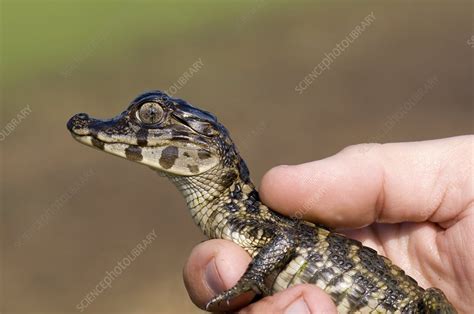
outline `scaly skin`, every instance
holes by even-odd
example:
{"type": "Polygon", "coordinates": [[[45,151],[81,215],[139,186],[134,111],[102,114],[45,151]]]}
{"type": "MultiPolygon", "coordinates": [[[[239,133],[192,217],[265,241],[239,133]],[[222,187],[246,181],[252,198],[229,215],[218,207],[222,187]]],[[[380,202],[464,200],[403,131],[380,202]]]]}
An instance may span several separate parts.
{"type": "Polygon", "coordinates": [[[171,180],[183,194],[194,220],[208,237],[231,240],[246,250],[253,258],[246,271],[235,286],[212,299],[207,306],[211,309],[245,292],[252,290],[261,295],[269,295],[299,283],[313,283],[328,293],[334,301],[340,313],[457,313],[439,288],[422,289],[415,281],[385,257],[378,255],[376,251],[325,227],[280,215],[263,204],[250,178],[246,164],[240,156],[227,131],[212,114],[191,106],[183,100],[171,98],[162,92],[154,91],[137,97],[125,111],[114,119],[103,121],[90,118],[85,114],[77,114],[68,121],[68,128],[78,141],[101,150],[148,166],[171,180]]]}

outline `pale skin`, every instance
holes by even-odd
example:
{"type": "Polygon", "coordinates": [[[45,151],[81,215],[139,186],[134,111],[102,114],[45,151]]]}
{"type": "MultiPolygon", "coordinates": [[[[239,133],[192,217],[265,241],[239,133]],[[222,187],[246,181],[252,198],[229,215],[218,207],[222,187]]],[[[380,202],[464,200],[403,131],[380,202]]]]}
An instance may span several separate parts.
{"type": "MultiPolygon", "coordinates": [[[[470,135],[429,141],[385,144],[363,144],[351,146],[328,158],[294,166],[280,166],[272,169],[264,176],[260,189],[260,194],[265,204],[286,216],[302,215],[303,219],[328,225],[376,249],[379,253],[388,257],[426,288],[434,286],[442,289],[448,298],[460,313],[474,313],[474,199],[473,174],[474,152],[474,136],[470,135]]],[[[192,301],[201,308],[216,294],[233,286],[245,270],[250,258],[243,249],[229,241],[221,240],[209,240],[195,247],[184,269],[185,284],[192,301]]],[[[252,298],[251,292],[230,302],[230,307],[222,306],[222,310],[237,308],[243,313],[336,313],[336,308],[328,295],[313,285],[299,285],[247,305],[252,298]]]]}

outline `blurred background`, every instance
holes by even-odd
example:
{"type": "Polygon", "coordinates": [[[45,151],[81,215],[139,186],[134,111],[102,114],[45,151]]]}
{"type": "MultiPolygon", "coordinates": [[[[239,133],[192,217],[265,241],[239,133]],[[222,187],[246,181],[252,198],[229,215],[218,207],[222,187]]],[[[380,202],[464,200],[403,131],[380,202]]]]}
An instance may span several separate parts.
{"type": "Polygon", "coordinates": [[[87,304],[87,313],[200,313],[188,298],[183,284],[181,272],[190,250],[204,238],[192,221],[181,196],[170,183],[145,167],[82,146],[72,139],[64,124],[71,115],[82,111],[103,119],[115,116],[139,93],[152,89],[172,90],[175,95],[216,114],[231,132],[250,168],[257,185],[265,171],[276,165],[300,163],[328,156],[351,144],[367,142],[417,141],[473,133],[473,33],[472,1],[218,1],[77,0],[65,1],[1,0],[1,11],[1,237],[2,241],[0,313],[79,313],[78,304],[87,304]],[[87,295],[153,230],[157,234],[143,252],[101,293],[84,301],[87,295]],[[313,70],[358,26],[364,29],[331,63],[329,68],[315,76],[313,70]]]}

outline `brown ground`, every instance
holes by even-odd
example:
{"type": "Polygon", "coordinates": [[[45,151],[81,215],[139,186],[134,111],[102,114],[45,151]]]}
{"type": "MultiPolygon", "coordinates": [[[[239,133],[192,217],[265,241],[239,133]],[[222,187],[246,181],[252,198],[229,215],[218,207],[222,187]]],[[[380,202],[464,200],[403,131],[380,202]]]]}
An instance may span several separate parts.
{"type": "Polygon", "coordinates": [[[377,140],[381,142],[422,140],[472,133],[472,85],[472,49],[466,42],[472,36],[470,2],[442,5],[435,1],[424,1],[417,5],[410,4],[360,5],[356,8],[324,4],[308,7],[302,2],[290,8],[267,10],[264,5],[241,26],[236,26],[239,17],[224,27],[214,28],[210,25],[192,36],[183,33],[165,42],[154,42],[152,38],[135,46],[130,52],[115,54],[99,60],[91,58],[85,60],[65,78],[56,70],[4,90],[2,103],[8,105],[3,121],[7,121],[28,103],[33,111],[2,144],[3,236],[3,309],[4,313],[77,313],[75,306],[115,265],[154,228],[158,236],[148,249],[88,307],[87,313],[146,313],[199,312],[188,299],[181,277],[181,269],[192,247],[204,238],[194,225],[179,194],[172,185],[146,168],[87,148],[73,141],[64,125],[72,114],[83,111],[99,117],[109,117],[120,112],[135,95],[147,89],[167,88],[199,57],[205,65],[176,95],[213,112],[224,122],[239,145],[257,183],[265,172],[274,165],[298,163],[328,156],[351,144],[377,140]],[[372,10],[377,19],[301,96],[295,92],[294,86],[372,10]],[[50,216],[46,224],[18,247],[13,245],[57,199],[71,188],[87,170],[93,173],[78,191],[50,216]],[[434,74],[439,81],[424,98],[388,130],[383,128],[390,116],[400,111],[404,102],[434,74]]]}

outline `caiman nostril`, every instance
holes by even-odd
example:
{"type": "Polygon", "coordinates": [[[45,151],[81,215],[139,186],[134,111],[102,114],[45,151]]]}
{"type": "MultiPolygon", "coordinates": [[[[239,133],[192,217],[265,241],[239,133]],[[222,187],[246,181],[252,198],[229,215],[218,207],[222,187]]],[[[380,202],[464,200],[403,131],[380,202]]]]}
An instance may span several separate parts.
{"type": "Polygon", "coordinates": [[[84,113],[79,113],[74,116],[77,117],[79,119],[84,120],[89,119],[89,118],[88,114],[84,113]]]}

